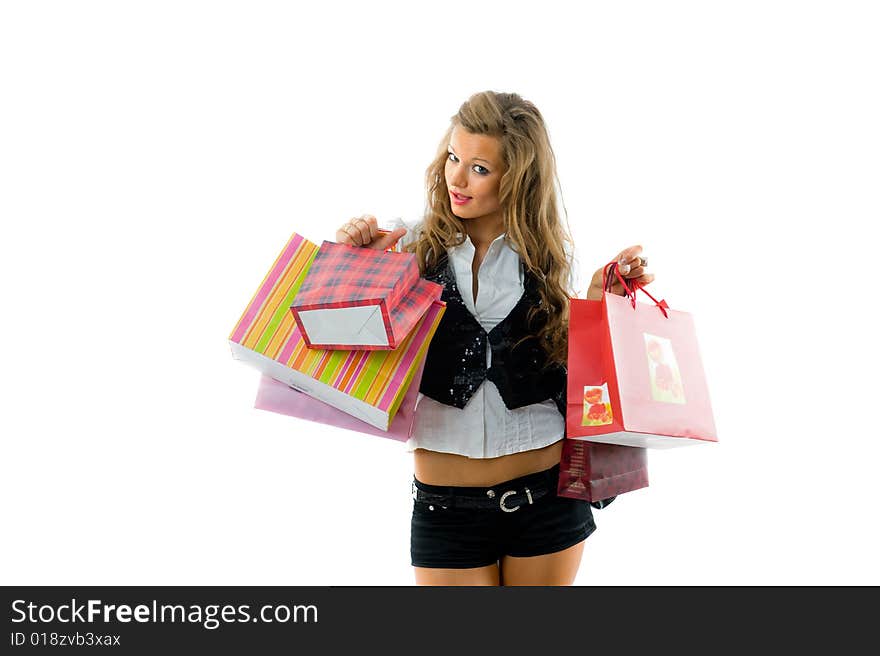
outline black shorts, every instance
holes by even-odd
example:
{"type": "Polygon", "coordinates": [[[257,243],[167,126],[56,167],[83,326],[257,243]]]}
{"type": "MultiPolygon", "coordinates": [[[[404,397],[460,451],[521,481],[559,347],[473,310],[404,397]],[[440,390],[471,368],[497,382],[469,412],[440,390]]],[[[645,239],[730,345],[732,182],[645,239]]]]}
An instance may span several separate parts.
{"type": "Polygon", "coordinates": [[[534,556],[561,551],[586,539],[596,528],[589,502],[556,495],[559,470],[559,464],[550,469],[527,475],[489,487],[452,487],[427,485],[414,478],[412,487],[414,499],[411,526],[411,560],[413,566],[433,568],[472,568],[495,564],[505,555],[520,557],[534,556]],[[426,500],[416,500],[417,496],[426,500]]]}

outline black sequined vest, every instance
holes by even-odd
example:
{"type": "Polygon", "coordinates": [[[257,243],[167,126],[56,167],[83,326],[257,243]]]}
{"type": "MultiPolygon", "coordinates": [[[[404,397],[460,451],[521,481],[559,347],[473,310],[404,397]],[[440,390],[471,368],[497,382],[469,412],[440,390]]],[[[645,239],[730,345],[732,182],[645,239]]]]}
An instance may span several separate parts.
{"type": "Polygon", "coordinates": [[[505,318],[488,333],[466,307],[457,286],[454,273],[445,254],[436,266],[426,271],[423,277],[444,287],[441,299],[446,302],[446,309],[429,347],[420,389],[423,394],[445,404],[463,408],[485,378],[496,385],[507,408],[513,409],[553,399],[561,415],[566,417],[566,368],[556,364],[543,370],[547,358],[535,335],[540,327],[537,316],[533,321],[532,330],[526,325],[527,313],[530,308],[541,303],[535,277],[526,270],[524,277],[524,292],[515,306],[505,318]],[[486,345],[492,351],[491,366],[486,367],[486,345]],[[514,347],[522,337],[528,338],[514,347]]]}

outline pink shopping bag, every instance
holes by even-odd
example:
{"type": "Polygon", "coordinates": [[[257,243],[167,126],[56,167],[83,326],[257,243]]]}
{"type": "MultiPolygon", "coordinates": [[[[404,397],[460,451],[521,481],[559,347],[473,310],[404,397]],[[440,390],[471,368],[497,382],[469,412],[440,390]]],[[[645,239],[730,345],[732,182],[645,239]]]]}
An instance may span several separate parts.
{"type": "MultiPolygon", "coordinates": [[[[637,447],[661,448],[718,441],[692,317],[687,313],[671,309],[665,301],[657,301],[637,283],[626,298],[605,291],[600,301],[570,299],[570,310],[566,431],[567,438],[637,447]],[[635,291],[641,289],[654,301],[654,305],[636,302],[635,291]]],[[[626,282],[617,274],[616,263],[611,263],[612,270],[626,287],[626,282]]]]}
{"type": "Polygon", "coordinates": [[[376,436],[384,437],[399,441],[406,441],[411,436],[424,364],[422,360],[387,431],[382,430],[290,387],[266,375],[261,376],[254,407],[263,410],[376,436]]]}

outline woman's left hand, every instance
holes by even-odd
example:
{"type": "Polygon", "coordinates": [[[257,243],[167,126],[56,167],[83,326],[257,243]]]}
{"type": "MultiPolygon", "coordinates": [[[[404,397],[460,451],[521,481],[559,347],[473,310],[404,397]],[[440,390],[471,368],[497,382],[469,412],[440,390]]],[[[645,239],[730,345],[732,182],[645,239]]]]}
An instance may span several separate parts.
{"type": "MultiPolygon", "coordinates": [[[[646,285],[653,281],[655,276],[647,272],[648,260],[642,253],[642,246],[635,245],[621,251],[616,258],[620,275],[627,281],[628,286],[632,287],[632,282],[637,281],[642,285],[646,285]]],[[[601,300],[603,291],[602,286],[603,272],[604,266],[596,270],[592,277],[587,296],[589,300],[601,300]]],[[[622,296],[624,292],[623,286],[616,276],[612,274],[611,293],[622,296]]]]}

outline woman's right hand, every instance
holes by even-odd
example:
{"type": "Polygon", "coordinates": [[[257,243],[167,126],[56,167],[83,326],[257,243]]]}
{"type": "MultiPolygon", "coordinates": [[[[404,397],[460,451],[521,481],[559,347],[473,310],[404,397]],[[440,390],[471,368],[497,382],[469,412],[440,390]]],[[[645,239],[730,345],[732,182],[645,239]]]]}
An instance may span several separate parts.
{"type": "Polygon", "coordinates": [[[407,232],[406,228],[398,228],[386,234],[379,231],[378,224],[376,217],[371,215],[363,215],[352,219],[336,231],[336,242],[353,246],[363,246],[379,250],[385,250],[389,248],[407,232]]]}

